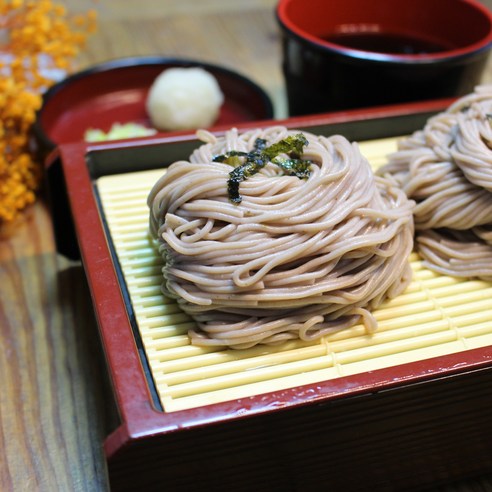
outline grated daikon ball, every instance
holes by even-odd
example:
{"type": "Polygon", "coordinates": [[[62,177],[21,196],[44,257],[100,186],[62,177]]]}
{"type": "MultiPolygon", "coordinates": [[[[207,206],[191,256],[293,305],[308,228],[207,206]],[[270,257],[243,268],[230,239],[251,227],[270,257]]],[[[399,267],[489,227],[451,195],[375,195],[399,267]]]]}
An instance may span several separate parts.
{"type": "Polygon", "coordinates": [[[211,126],[217,120],[224,97],[214,76],[202,68],[169,68],[160,74],[152,84],[146,103],[147,112],[152,122],[153,126],[160,130],[182,130],[204,128],[211,126]]]}

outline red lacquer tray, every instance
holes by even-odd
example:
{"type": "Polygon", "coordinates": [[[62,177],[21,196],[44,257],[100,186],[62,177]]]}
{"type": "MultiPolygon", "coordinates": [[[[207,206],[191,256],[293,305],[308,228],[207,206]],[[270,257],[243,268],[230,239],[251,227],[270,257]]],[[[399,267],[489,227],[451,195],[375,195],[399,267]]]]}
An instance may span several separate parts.
{"type": "MultiPolygon", "coordinates": [[[[93,145],[78,143],[62,145],[46,160],[58,249],[61,253],[71,257],[81,256],[92,294],[114,397],[120,421],[104,442],[112,490],[254,490],[258,491],[365,490],[415,490],[492,470],[492,423],[489,415],[492,402],[492,347],[487,346],[368,371],[175,411],[167,411],[161,404],[138,329],[130,299],[95,183],[100,177],[161,167],[188,156],[197,143],[193,134],[172,134],[161,138],[132,140],[93,145]]],[[[340,133],[353,140],[362,141],[407,134],[422,126],[431,115],[445,108],[451,101],[432,101],[406,105],[238,125],[241,129],[278,124],[322,134],[340,133]]]]}

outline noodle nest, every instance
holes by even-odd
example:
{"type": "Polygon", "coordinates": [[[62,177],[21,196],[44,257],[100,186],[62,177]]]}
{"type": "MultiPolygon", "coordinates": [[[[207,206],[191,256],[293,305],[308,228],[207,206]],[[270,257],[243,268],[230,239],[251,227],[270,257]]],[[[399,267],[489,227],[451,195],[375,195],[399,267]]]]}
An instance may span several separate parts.
{"type": "Polygon", "coordinates": [[[388,164],[377,170],[379,175],[396,180],[407,195],[417,203],[414,212],[417,249],[427,267],[444,274],[460,277],[476,277],[492,281],[492,125],[492,86],[478,86],[473,93],[459,99],[446,110],[430,119],[423,129],[400,141],[398,151],[389,156],[388,164]]]}
{"type": "Polygon", "coordinates": [[[163,292],[178,302],[179,306],[195,320],[197,328],[189,333],[193,344],[245,348],[258,344],[276,344],[291,339],[313,340],[330,333],[362,322],[368,332],[375,331],[377,323],[371,311],[384,300],[400,294],[412,279],[408,257],[413,247],[413,204],[392,178],[376,177],[357,146],[340,136],[324,137],[303,132],[309,144],[304,148],[302,158],[312,160],[309,178],[303,179],[286,174],[270,161],[257,173],[240,183],[241,203],[231,203],[226,187],[232,165],[213,161],[215,156],[232,151],[251,152],[258,137],[272,143],[298,133],[281,127],[253,130],[240,134],[234,128],[220,138],[201,130],[198,135],[204,143],[185,161],[174,162],[154,186],[148,198],[150,213],[150,232],[165,260],[163,292]]]}

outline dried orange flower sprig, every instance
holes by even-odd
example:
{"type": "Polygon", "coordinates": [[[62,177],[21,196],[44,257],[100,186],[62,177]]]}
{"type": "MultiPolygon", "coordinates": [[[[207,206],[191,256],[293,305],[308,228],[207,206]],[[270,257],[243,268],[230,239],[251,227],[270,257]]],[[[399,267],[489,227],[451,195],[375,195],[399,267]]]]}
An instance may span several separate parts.
{"type": "Polygon", "coordinates": [[[9,0],[0,2],[0,224],[14,220],[22,209],[34,202],[40,185],[42,173],[42,164],[37,162],[30,148],[30,130],[35,120],[36,111],[40,108],[42,100],[42,92],[54,82],[49,71],[55,69],[68,72],[73,59],[84,45],[87,37],[96,28],[96,13],[91,11],[84,15],[69,16],[65,7],[49,0],[9,0]]]}

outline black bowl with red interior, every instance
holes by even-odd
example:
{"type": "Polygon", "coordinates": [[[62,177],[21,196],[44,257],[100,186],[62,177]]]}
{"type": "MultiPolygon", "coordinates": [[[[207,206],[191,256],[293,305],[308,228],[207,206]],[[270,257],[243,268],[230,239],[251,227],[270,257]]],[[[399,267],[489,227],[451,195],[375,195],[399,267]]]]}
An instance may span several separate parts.
{"type": "Polygon", "coordinates": [[[492,14],[488,8],[476,0],[417,0],[405,1],[382,0],[280,0],[275,9],[282,36],[283,64],[290,116],[425,100],[457,97],[473,91],[474,86],[479,83],[492,45],[492,14]]]}
{"type": "Polygon", "coordinates": [[[193,60],[159,57],[135,57],[114,60],[103,63],[71,75],[57,83],[47,90],[43,97],[43,103],[33,126],[34,139],[41,153],[45,154],[58,145],[83,140],[87,129],[99,129],[107,133],[115,123],[123,124],[132,123],[148,128],[152,128],[152,124],[146,111],[145,104],[149,90],[156,77],[168,68],[179,67],[183,68],[200,67],[207,71],[215,77],[224,96],[224,101],[213,127],[226,127],[245,122],[273,119],[274,110],[270,97],[263,88],[245,76],[227,68],[193,60]]]}

